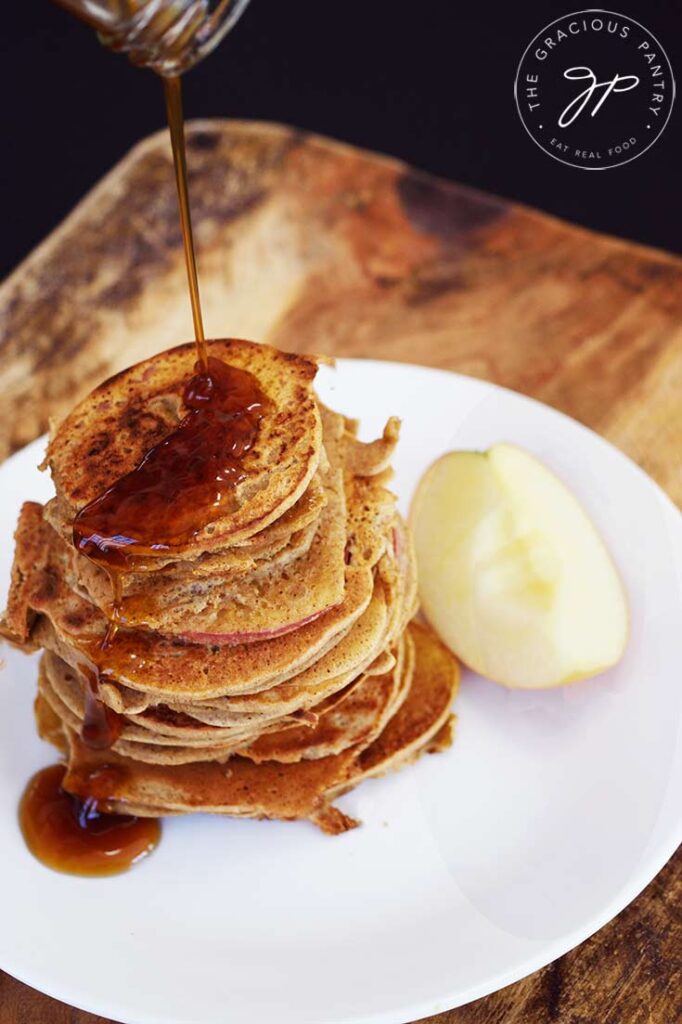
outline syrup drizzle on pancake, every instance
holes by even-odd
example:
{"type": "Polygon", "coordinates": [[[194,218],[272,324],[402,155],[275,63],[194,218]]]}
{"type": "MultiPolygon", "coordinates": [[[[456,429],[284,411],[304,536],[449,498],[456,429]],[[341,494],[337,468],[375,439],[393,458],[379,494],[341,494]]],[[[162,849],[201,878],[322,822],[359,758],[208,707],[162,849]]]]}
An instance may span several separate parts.
{"type": "Polygon", "coordinates": [[[209,357],[207,373],[199,368],[184,388],[183,401],[188,411],[178,427],[146,453],[136,468],[119,479],[101,495],[84,507],[74,519],[73,544],[84,555],[115,573],[133,569],[136,556],[165,552],[191,539],[199,530],[225,513],[234,501],[235,488],[246,478],[243,460],[256,441],[260,421],[269,403],[252,374],[209,357]]]}

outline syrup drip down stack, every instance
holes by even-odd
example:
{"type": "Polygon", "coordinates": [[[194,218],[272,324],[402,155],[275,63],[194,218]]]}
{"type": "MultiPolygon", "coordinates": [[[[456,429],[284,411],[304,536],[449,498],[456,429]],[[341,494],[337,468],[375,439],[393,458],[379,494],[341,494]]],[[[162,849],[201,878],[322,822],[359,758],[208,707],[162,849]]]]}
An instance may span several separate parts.
{"type": "Polygon", "coordinates": [[[239,340],[211,341],[208,373],[194,367],[195,345],[181,346],[132,367],[96,388],[53,433],[46,458],[57,494],[46,506],[26,502],[18,523],[11,589],[0,631],[8,640],[28,651],[41,650],[36,710],[39,732],[62,751],[67,767],[63,786],[77,797],[97,799],[101,810],[152,817],[202,811],[245,817],[311,820],[331,834],[358,824],[332,804],[333,798],[363,781],[449,744],[458,670],[455,660],[427,627],[411,621],[417,609],[416,570],[411,541],[388,486],[399,424],[391,418],[379,439],[365,444],[357,438],[358,424],[322,406],[313,390],[316,360],[239,340]]]}

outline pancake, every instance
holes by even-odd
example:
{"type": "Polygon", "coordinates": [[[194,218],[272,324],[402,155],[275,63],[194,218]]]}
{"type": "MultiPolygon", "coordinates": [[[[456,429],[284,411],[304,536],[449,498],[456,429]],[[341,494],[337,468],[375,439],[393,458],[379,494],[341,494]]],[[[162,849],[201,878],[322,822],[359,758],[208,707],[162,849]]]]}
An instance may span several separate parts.
{"type": "MultiPolygon", "coordinates": [[[[326,498],[321,474],[319,470],[296,503],[277,519],[253,536],[233,543],[228,550],[235,556],[245,553],[255,559],[267,558],[269,550],[273,549],[276,544],[288,542],[290,538],[318,521],[321,512],[326,502],[326,498]]],[[[197,569],[201,573],[208,571],[206,567],[217,566],[220,556],[210,552],[192,561],[192,569],[197,569]]],[[[324,455],[325,471],[327,461],[323,449],[320,461],[324,455]]]]}
{"type": "Polygon", "coordinates": [[[460,674],[458,662],[430,628],[418,622],[412,622],[408,628],[415,645],[415,679],[405,701],[374,743],[358,755],[345,785],[339,783],[331,792],[331,796],[346,791],[367,778],[380,776],[397,769],[418,756],[422,751],[427,750],[434,739],[442,733],[437,749],[444,750],[452,740],[451,728],[453,720],[451,707],[459,686],[460,674]]]}
{"type": "MultiPolygon", "coordinates": [[[[313,664],[339,642],[368,605],[373,591],[372,570],[348,575],[344,602],[310,623],[285,635],[258,642],[222,646],[178,641],[149,632],[120,631],[108,649],[103,691],[118,684],[152,697],[152,701],[207,699],[227,695],[259,692],[288,679],[313,664]]],[[[106,619],[82,598],[51,605],[49,616],[43,614],[35,621],[26,650],[41,647],[51,650],[75,667],[90,657],[104,636],[106,619]]]]}
{"type": "Polygon", "coordinates": [[[400,420],[396,417],[390,417],[385,426],[382,437],[371,442],[362,442],[357,439],[354,432],[344,430],[343,436],[345,451],[344,461],[349,473],[358,476],[373,476],[390,471],[390,464],[399,438],[400,420]]]}
{"type": "MultiPolygon", "coordinates": [[[[392,713],[398,697],[409,685],[412,660],[404,652],[405,643],[392,671],[382,675],[364,676],[335,704],[318,707],[317,722],[311,726],[293,725],[275,728],[266,755],[257,745],[248,745],[248,739],[230,735],[219,729],[203,729],[200,736],[191,723],[182,728],[176,721],[173,736],[150,732],[135,725],[131,718],[124,719],[121,737],[111,746],[113,751],[144,762],[162,764],[183,764],[201,761],[222,761],[246,743],[245,753],[252,761],[275,760],[288,763],[305,758],[319,758],[371,740],[379,733],[392,713]]],[[[80,732],[84,710],[82,686],[72,670],[53,655],[45,654],[41,663],[39,691],[55,713],[69,728],[80,732]]],[[[261,732],[261,741],[268,738],[261,732]]]]}
{"type": "Polygon", "coordinates": [[[415,667],[408,695],[380,735],[363,750],[353,746],[339,754],[287,764],[270,761],[258,763],[233,755],[225,765],[209,762],[169,766],[141,763],[111,752],[91,750],[84,746],[75,732],[67,726],[64,731],[69,745],[69,768],[63,784],[72,794],[98,797],[108,810],[145,816],[201,811],[253,818],[309,819],[329,834],[337,834],[359,824],[328,803],[337,794],[346,791],[366,776],[384,772],[426,749],[447,722],[459,675],[456,661],[429,629],[414,624],[409,629],[415,644],[415,667]]]}
{"type": "MultiPolygon", "coordinates": [[[[332,613],[289,635],[260,643],[227,647],[174,643],[150,634],[121,631],[110,649],[110,662],[116,666],[115,681],[104,678],[101,695],[114,710],[121,712],[140,712],[155,703],[168,703],[176,710],[196,714],[207,722],[220,722],[218,715],[207,716],[200,711],[209,707],[232,715],[281,708],[284,701],[288,712],[310,705],[346,683],[349,677],[366,668],[394,639],[407,622],[393,560],[388,554],[381,559],[371,594],[364,593],[365,576],[351,571],[344,606],[355,595],[355,604],[346,611],[351,625],[337,631],[311,656],[314,636],[332,613]],[[253,673],[259,667],[273,668],[294,649],[308,655],[305,662],[296,661],[296,667],[256,685],[252,676],[249,688],[235,674],[243,666],[253,673]],[[223,701],[217,679],[223,678],[222,693],[230,694],[223,701]],[[217,699],[206,698],[209,684],[217,699]],[[132,681],[138,688],[132,689],[126,684],[132,681]],[[159,678],[159,689],[151,689],[159,678]],[[190,692],[190,684],[196,683],[196,689],[190,692]],[[355,589],[360,580],[364,587],[355,589]]],[[[33,629],[33,641],[54,652],[76,668],[91,649],[92,641],[81,637],[72,630],[79,625],[78,613],[69,612],[58,599],[49,613],[53,620],[61,612],[68,633],[61,642],[52,620],[41,615],[33,629]]],[[[79,602],[91,611],[92,607],[67,591],[71,609],[79,602]]]]}
{"type": "Polygon", "coordinates": [[[238,753],[258,763],[268,760],[291,764],[303,759],[313,759],[339,753],[349,747],[371,743],[381,732],[409,690],[414,668],[414,646],[409,636],[401,641],[395,665],[389,672],[378,676],[364,676],[339,699],[317,708],[318,720],[314,726],[289,725],[262,735],[248,746],[239,749],[238,753]]]}
{"type": "Polygon", "coordinates": [[[36,649],[30,638],[31,629],[36,618],[37,608],[33,607],[34,602],[45,603],[60,588],[55,573],[53,535],[43,518],[43,506],[35,502],[26,502],[22,505],[14,537],[14,557],[11,571],[10,584],[5,610],[0,620],[0,637],[17,646],[24,647],[30,651],[36,649]]]}
{"type": "MultiPolygon", "coordinates": [[[[293,628],[341,602],[344,589],[344,549],[346,542],[346,510],[341,470],[325,477],[326,503],[311,544],[299,557],[280,565],[266,564],[261,571],[244,576],[170,577],[160,573],[139,575],[125,587],[118,620],[132,627],[142,627],[169,635],[190,637],[194,634],[209,634],[219,642],[226,637],[232,642],[254,635],[273,636],[293,628]]],[[[79,581],[96,604],[105,609],[111,606],[112,593],[108,575],[77,555],[79,566],[79,581]]],[[[74,586],[74,581],[67,571],[67,580],[74,586]]]]}
{"type": "MultiPolygon", "coordinates": [[[[322,700],[328,700],[335,694],[342,691],[357,677],[356,672],[372,675],[383,674],[392,669],[395,659],[389,650],[383,650],[374,658],[374,650],[370,650],[369,654],[351,668],[336,676],[325,669],[327,655],[314,666],[289,681],[271,689],[254,695],[183,704],[174,703],[166,705],[173,711],[189,714],[194,718],[207,724],[228,725],[243,719],[251,720],[255,718],[265,721],[277,717],[280,713],[307,718],[308,710],[322,700]],[[245,703],[250,696],[271,698],[252,705],[245,703]]],[[[150,705],[148,710],[152,711],[156,705],[150,705]]]]}
{"type": "MultiPolygon", "coordinates": [[[[261,552],[235,546],[204,555],[194,563],[183,561],[170,563],[152,574],[148,572],[124,573],[120,574],[123,601],[132,598],[132,603],[143,594],[152,593],[157,603],[169,598],[172,593],[193,582],[209,590],[210,586],[240,583],[246,578],[268,575],[302,557],[309,551],[320,525],[320,515],[316,520],[285,538],[274,541],[261,552]]],[[[106,611],[113,605],[113,590],[110,574],[73,549],[70,552],[70,567],[69,580],[72,585],[84,592],[101,608],[106,611]]],[[[70,548],[72,542],[64,541],[70,548]]]]}
{"type": "MultiPolygon", "coordinates": [[[[133,761],[113,752],[99,752],[85,747],[75,732],[65,726],[64,731],[69,748],[69,767],[63,783],[67,791],[79,796],[96,798],[103,810],[155,817],[182,813],[209,812],[247,818],[279,818],[285,820],[308,818],[322,823],[329,820],[325,792],[346,778],[355,756],[352,750],[326,758],[302,761],[292,765],[283,765],[273,762],[257,765],[247,759],[234,757],[224,766],[211,761],[170,767],[133,761]]],[[[357,824],[349,819],[346,828],[357,824]]]]}
{"type": "MultiPolygon", "coordinates": [[[[208,576],[225,573],[234,574],[249,572],[262,560],[274,559],[293,542],[300,544],[301,535],[312,538],[326,499],[324,488],[318,471],[299,499],[279,518],[251,537],[224,547],[218,546],[190,560],[158,557],[151,558],[137,557],[134,572],[124,574],[124,593],[126,579],[136,580],[140,575],[152,572],[170,576],[185,577],[189,574],[208,576]]],[[[72,520],[64,521],[59,514],[57,500],[53,498],[45,505],[44,518],[62,538],[67,545],[72,546],[72,520]]],[[[87,565],[93,573],[99,572],[106,580],[107,591],[104,601],[111,600],[111,592],[106,575],[84,557],[78,557],[74,549],[73,556],[82,571],[87,565]]]]}
{"type": "MultiPolygon", "coordinates": [[[[319,463],[322,441],[320,416],[311,385],[318,369],[315,360],[238,339],[210,341],[210,355],[252,375],[270,403],[260,422],[256,446],[241,461],[247,477],[234,489],[234,507],[196,532],[188,541],[172,545],[173,557],[193,557],[227,543],[243,540],[266,528],[303,495],[319,463]]],[[[46,457],[57,490],[56,516],[69,526],[77,512],[104,493],[116,481],[137,467],[147,452],[177,427],[184,413],[182,390],[194,371],[196,352],[193,342],[175,348],[130,367],[101,384],[68,415],[50,441],[46,457]]],[[[140,555],[153,556],[153,552],[140,547],[140,555]]]]}
{"type": "MultiPolygon", "coordinates": [[[[225,761],[235,749],[235,744],[218,744],[212,745],[205,743],[199,747],[188,745],[178,746],[176,742],[149,744],[143,741],[136,743],[121,737],[106,751],[112,756],[119,754],[144,763],[170,765],[191,763],[201,761],[225,761]]],[[[81,732],[82,717],[77,714],[63,701],[53,685],[43,660],[39,674],[39,692],[40,696],[62,723],[64,731],[81,732]]]]}
{"type": "MultiPolygon", "coordinates": [[[[123,716],[121,738],[125,740],[169,745],[213,746],[235,741],[243,744],[269,731],[290,727],[312,732],[318,726],[321,714],[327,714],[346,700],[355,689],[371,677],[391,673],[398,663],[392,655],[378,661],[371,671],[360,674],[342,689],[314,705],[314,710],[303,716],[295,713],[271,717],[262,721],[256,716],[242,716],[241,722],[236,720],[225,726],[208,725],[187,714],[176,712],[164,705],[159,705],[140,714],[123,716]]],[[[78,672],[50,652],[45,652],[41,660],[39,688],[50,705],[72,728],[81,728],[85,708],[83,681],[78,672]]],[[[402,661],[396,671],[403,673],[402,661]]]]}
{"type": "MultiPolygon", "coordinates": [[[[369,604],[374,588],[374,569],[364,565],[346,566],[344,601],[310,623],[290,633],[269,640],[225,646],[184,642],[150,632],[121,630],[106,653],[113,677],[129,689],[155,693],[162,699],[203,699],[233,693],[255,692],[284,681],[315,662],[350,629],[369,604]]],[[[43,645],[76,666],[91,655],[106,633],[107,621],[101,611],[66,585],[61,569],[59,541],[51,527],[42,520],[40,505],[25,503],[16,536],[16,553],[9,599],[2,626],[3,635],[29,650],[43,645]]]]}
{"type": "Polygon", "coordinates": [[[279,714],[308,709],[344,687],[361,672],[369,671],[373,664],[386,658],[386,648],[392,640],[388,631],[389,613],[385,589],[380,578],[375,583],[374,591],[368,607],[342,639],[310,666],[283,682],[255,693],[234,695],[217,700],[189,703],[172,702],[172,707],[213,724],[225,724],[237,717],[248,715],[260,715],[270,718],[279,714]]]}
{"type": "Polygon", "coordinates": [[[396,417],[390,417],[385,426],[381,437],[370,442],[364,442],[357,438],[358,421],[349,419],[342,414],[332,410],[317,399],[322,421],[326,447],[329,454],[331,444],[335,446],[337,451],[337,459],[343,462],[349,475],[354,476],[375,476],[386,473],[391,474],[390,464],[399,439],[400,429],[400,420],[396,417]]]}
{"type": "MultiPolygon", "coordinates": [[[[121,740],[169,746],[185,745],[198,748],[224,746],[230,743],[245,743],[265,731],[261,725],[244,722],[241,727],[223,728],[208,726],[189,718],[165,711],[160,708],[155,711],[155,721],[149,722],[142,716],[124,716],[121,720],[121,740]]],[[[56,713],[71,727],[80,730],[83,721],[85,708],[83,681],[78,672],[50,652],[45,652],[40,663],[39,690],[56,713]]],[[[266,723],[266,728],[280,728],[282,724],[278,721],[274,723],[266,723]]],[[[297,722],[290,716],[286,716],[281,723],[297,722]]]]}
{"type": "Polygon", "coordinates": [[[161,704],[147,709],[140,714],[126,716],[131,731],[124,738],[153,743],[176,743],[196,745],[236,740],[243,743],[249,742],[268,731],[304,723],[309,729],[314,725],[317,717],[313,712],[305,716],[297,712],[266,718],[245,715],[241,721],[235,720],[226,725],[217,726],[202,722],[194,716],[177,711],[166,705],[161,704]]]}

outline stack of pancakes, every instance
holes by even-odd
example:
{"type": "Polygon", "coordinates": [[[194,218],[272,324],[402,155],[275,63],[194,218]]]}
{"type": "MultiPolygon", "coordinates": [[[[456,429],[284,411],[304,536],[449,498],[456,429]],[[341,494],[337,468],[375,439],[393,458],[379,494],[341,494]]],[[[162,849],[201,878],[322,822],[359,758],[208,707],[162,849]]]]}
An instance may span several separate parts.
{"type": "Polygon", "coordinates": [[[329,833],[341,832],[357,823],[332,806],[331,799],[367,777],[382,774],[427,750],[447,746],[458,670],[453,657],[426,627],[410,621],[416,611],[416,570],[410,538],[387,485],[399,424],[391,418],[379,440],[365,444],[357,438],[357,423],[325,408],[313,393],[316,360],[241,341],[212,341],[210,355],[253,375],[268,401],[255,446],[243,459],[244,472],[228,506],[180,544],[145,553],[122,575],[118,634],[102,651],[115,596],[111,574],[75,549],[72,532],[75,514],[141,462],[146,452],[176,428],[183,415],[182,388],[194,369],[194,346],[182,346],[130,368],[99,387],[68,416],[51,438],[47,457],[57,494],[46,506],[26,502],[19,521],[11,589],[1,633],[26,650],[42,649],[37,715],[40,733],[60,748],[68,761],[65,788],[79,796],[97,798],[105,809],[152,816],[207,810],[237,816],[312,820],[329,833]],[[99,665],[98,696],[117,725],[114,744],[102,750],[90,742],[83,728],[94,665],[99,665]]]}

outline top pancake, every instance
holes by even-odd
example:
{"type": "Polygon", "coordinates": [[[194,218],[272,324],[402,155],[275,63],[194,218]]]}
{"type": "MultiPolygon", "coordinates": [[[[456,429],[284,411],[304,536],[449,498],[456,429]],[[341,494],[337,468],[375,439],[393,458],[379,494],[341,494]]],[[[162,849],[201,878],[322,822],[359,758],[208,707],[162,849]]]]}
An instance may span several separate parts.
{"type": "MultiPolygon", "coordinates": [[[[256,443],[243,459],[245,478],[235,489],[235,507],[197,532],[190,540],[172,547],[175,557],[195,557],[203,552],[249,538],[285,513],[303,494],[317,468],[322,445],[321,420],[311,385],[318,368],[313,359],[236,339],[210,341],[210,356],[252,374],[270,402],[261,419],[256,443]]],[[[57,516],[69,527],[78,512],[138,465],[148,451],[170,434],[184,417],[183,388],[195,369],[196,351],[193,343],[182,345],[133,366],[104,382],[76,407],[60,426],[48,446],[47,459],[57,491],[57,516]]]]}

